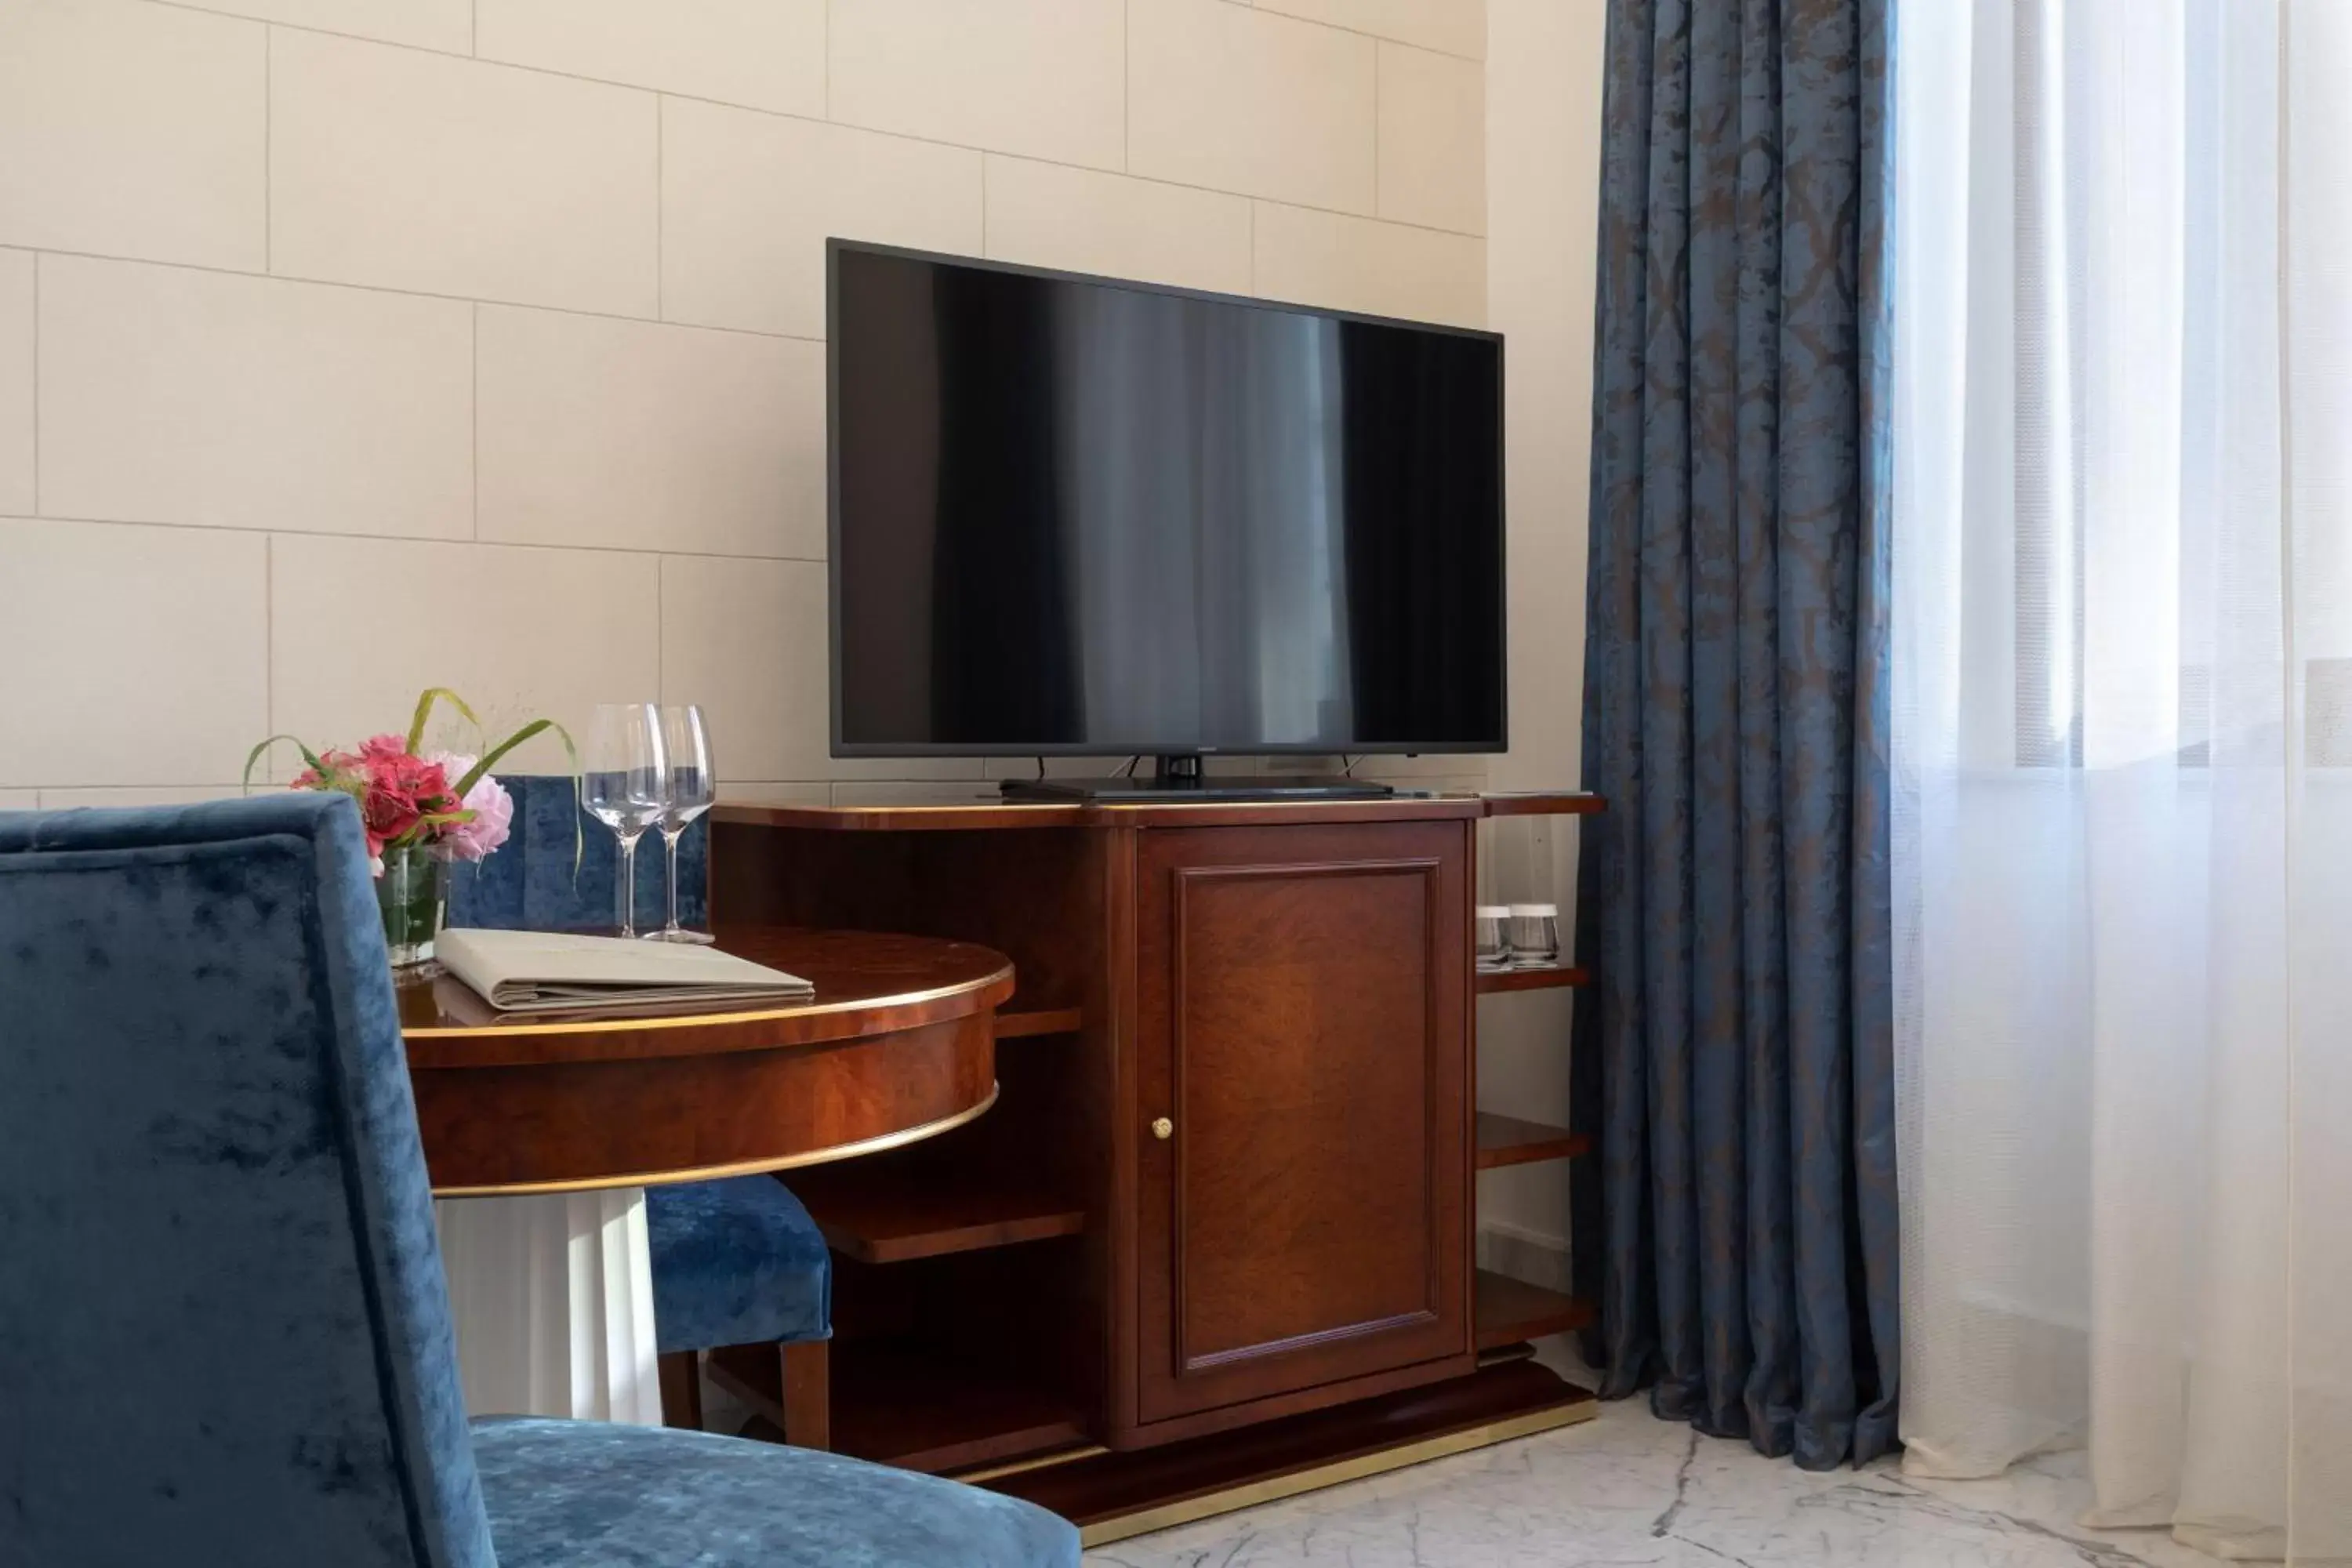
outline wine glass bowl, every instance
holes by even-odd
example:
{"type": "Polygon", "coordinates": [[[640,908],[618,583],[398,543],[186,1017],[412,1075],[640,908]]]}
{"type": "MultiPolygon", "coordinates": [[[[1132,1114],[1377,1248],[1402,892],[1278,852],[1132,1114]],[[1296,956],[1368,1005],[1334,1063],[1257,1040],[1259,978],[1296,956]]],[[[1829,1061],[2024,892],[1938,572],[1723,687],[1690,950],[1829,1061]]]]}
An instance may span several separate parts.
{"type": "Polygon", "coordinates": [[[698,704],[673,704],[661,707],[659,718],[666,765],[663,807],[658,825],[664,838],[667,873],[667,919],[662,931],[651,934],[658,940],[687,942],[712,942],[710,933],[683,928],[679,921],[678,871],[678,841],[689,826],[710,808],[715,797],[715,781],[708,723],[698,704]]]}
{"type": "Polygon", "coordinates": [[[589,814],[614,832],[620,845],[616,878],[616,922],[623,937],[635,937],[634,866],[638,838],[663,822],[668,773],[659,710],[651,703],[599,704],[592,718],[582,763],[582,803],[589,814]]]}

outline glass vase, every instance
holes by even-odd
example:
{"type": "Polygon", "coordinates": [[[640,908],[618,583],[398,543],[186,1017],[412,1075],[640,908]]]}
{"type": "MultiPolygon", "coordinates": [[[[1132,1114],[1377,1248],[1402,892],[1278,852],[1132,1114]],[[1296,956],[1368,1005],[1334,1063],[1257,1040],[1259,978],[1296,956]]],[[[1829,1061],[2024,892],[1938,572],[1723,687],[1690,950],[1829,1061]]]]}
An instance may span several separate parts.
{"type": "Polygon", "coordinates": [[[448,880],[448,864],[435,858],[423,847],[386,847],[383,853],[383,870],[375,884],[390,961],[396,972],[429,963],[434,957],[436,939],[443,924],[448,880]]]}

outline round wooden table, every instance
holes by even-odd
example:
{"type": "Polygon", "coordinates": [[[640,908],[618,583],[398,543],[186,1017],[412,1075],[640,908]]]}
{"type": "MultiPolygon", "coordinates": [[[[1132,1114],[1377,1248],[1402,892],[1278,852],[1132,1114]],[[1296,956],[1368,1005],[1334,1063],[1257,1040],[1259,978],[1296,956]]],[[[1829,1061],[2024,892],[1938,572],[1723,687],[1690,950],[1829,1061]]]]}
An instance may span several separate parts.
{"type": "Polygon", "coordinates": [[[720,928],[720,950],[811,980],[816,994],[808,1003],[648,1016],[500,1015],[452,975],[401,990],[402,1021],[429,1174],[440,1197],[523,1194],[630,1187],[777,1170],[876,1151],[940,1132],[982,1113],[993,1100],[993,1011],[1013,990],[1013,968],[1001,953],[969,943],[897,934],[760,927],[720,928]]]}
{"type": "Polygon", "coordinates": [[[500,1015],[452,975],[399,987],[397,994],[427,1169],[432,1182],[469,1411],[660,1422],[644,1187],[785,1169],[887,1149],[942,1132],[981,1115],[994,1102],[994,1009],[1013,994],[1013,968],[1001,953],[969,943],[885,933],[720,926],[719,949],[809,979],[814,998],[784,1005],[633,1016],[591,1012],[558,1016],[500,1015]]]}

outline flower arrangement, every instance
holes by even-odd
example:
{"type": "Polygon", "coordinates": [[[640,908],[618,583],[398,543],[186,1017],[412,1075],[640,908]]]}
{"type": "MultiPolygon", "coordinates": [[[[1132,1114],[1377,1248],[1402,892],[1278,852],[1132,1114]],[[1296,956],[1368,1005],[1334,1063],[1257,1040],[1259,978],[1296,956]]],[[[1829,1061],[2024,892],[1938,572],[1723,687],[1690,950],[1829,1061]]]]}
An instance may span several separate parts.
{"type": "Polygon", "coordinates": [[[362,741],[355,751],[313,751],[293,735],[272,735],[252,748],[245,766],[245,784],[249,789],[254,770],[268,749],[281,739],[297,747],[306,765],[289,787],[346,793],[358,803],[394,963],[403,965],[429,959],[446,894],[446,866],[453,861],[479,862],[508,841],[514,803],[488,769],[513,749],[543,731],[553,731],[577,763],[569,734],[546,718],[530,721],[478,756],[418,749],[436,702],[446,701],[480,732],[480,721],[460,697],[445,688],[428,688],[420,695],[406,734],[386,732],[362,741]]]}

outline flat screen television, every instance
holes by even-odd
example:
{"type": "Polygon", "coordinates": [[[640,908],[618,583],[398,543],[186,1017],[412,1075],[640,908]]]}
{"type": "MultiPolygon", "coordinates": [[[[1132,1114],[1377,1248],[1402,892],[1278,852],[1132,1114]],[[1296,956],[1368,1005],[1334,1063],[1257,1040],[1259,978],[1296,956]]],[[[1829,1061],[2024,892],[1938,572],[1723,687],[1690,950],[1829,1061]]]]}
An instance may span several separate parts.
{"type": "Polygon", "coordinates": [[[836,756],[1133,755],[1191,760],[1219,753],[1490,752],[1506,745],[1500,337],[1494,334],[834,240],[827,244],[832,741],[836,756]]]}

